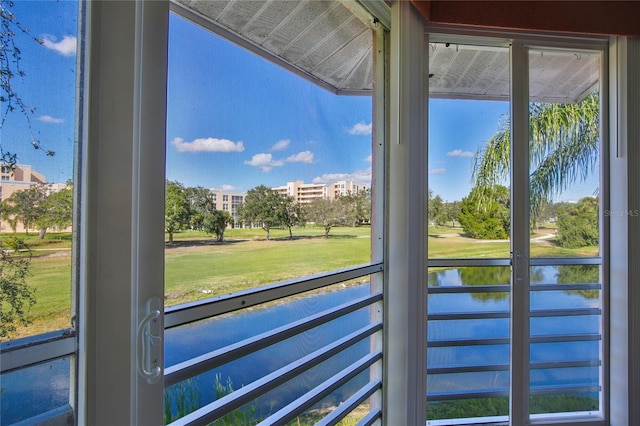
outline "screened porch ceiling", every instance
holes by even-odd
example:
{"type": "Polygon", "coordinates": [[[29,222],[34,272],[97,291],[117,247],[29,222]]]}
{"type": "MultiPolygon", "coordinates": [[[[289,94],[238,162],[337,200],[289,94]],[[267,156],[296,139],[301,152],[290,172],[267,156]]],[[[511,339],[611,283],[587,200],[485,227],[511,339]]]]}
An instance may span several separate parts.
{"type": "MultiPolygon", "coordinates": [[[[272,0],[172,0],[172,10],[195,23],[335,93],[342,94],[370,94],[372,90],[374,65],[372,28],[374,21],[367,11],[373,3],[383,2],[345,0],[311,1],[272,0]]],[[[503,100],[509,99],[509,66],[508,49],[444,43],[430,43],[429,76],[430,95],[435,98],[503,100]]],[[[531,80],[530,89],[531,100],[538,102],[579,102],[597,86],[599,77],[598,65],[599,57],[593,54],[577,53],[571,62],[552,51],[530,55],[531,80]]]]}

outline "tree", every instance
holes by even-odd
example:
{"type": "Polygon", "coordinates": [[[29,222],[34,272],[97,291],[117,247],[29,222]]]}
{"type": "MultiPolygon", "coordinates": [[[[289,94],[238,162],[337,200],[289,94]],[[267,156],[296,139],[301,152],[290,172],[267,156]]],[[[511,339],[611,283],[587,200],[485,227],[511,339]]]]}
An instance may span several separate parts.
{"type": "Polygon", "coordinates": [[[213,210],[212,212],[208,212],[204,214],[202,222],[203,228],[204,231],[215,236],[218,242],[222,242],[224,237],[224,233],[228,225],[232,224],[234,219],[228,211],[220,210],[213,210]]]}
{"type": "Polygon", "coordinates": [[[446,220],[451,222],[451,226],[454,227],[461,210],[460,205],[462,204],[458,201],[453,202],[446,202],[444,205],[444,216],[446,220]]]}
{"type": "Polygon", "coordinates": [[[248,191],[243,204],[238,206],[238,213],[244,223],[260,224],[261,228],[265,231],[267,240],[270,240],[270,231],[271,227],[276,226],[282,223],[282,215],[281,208],[282,199],[278,193],[263,185],[260,185],[248,191]]]}
{"type": "Polygon", "coordinates": [[[25,190],[13,192],[10,197],[3,201],[5,210],[16,219],[22,223],[25,229],[25,233],[29,236],[29,231],[39,218],[44,216],[46,207],[47,187],[42,184],[36,184],[25,190]]]}
{"type": "Polygon", "coordinates": [[[464,232],[468,234],[473,238],[484,239],[505,239],[509,237],[510,227],[510,212],[509,207],[510,201],[508,188],[500,185],[497,185],[487,188],[474,187],[469,195],[463,198],[460,207],[460,212],[458,219],[463,228],[464,232]]]}
{"type": "Polygon", "coordinates": [[[292,232],[292,228],[295,226],[305,225],[305,218],[304,211],[301,205],[295,202],[294,198],[280,193],[280,198],[281,202],[280,207],[280,220],[282,224],[288,228],[289,234],[289,239],[293,239],[292,232]]]}
{"type": "MultiPolygon", "coordinates": [[[[594,91],[578,104],[531,103],[529,108],[530,146],[530,201],[532,211],[538,210],[544,200],[549,200],[577,181],[583,180],[594,171],[598,164],[599,120],[599,92],[594,91]]],[[[504,181],[508,178],[510,162],[510,117],[504,117],[497,131],[484,148],[477,151],[475,155],[473,178],[477,187],[489,187],[504,181]]]]}
{"type": "Polygon", "coordinates": [[[12,332],[16,330],[16,324],[27,325],[31,322],[27,316],[29,308],[36,303],[35,294],[35,289],[29,286],[26,281],[26,278],[29,274],[31,255],[25,256],[23,252],[19,254],[16,249],[18,247],[27,248],[21,240],[15,239],[16,244],[12,253],[0,244],[0,340],[8,337],[12,332]]]}
{"type": "Polygon", "coordinates": [[[371,194],[369,190],[364,190],[354,193],[350,193],[339,197],[339,201],[343,203],[345,210],[347,224],[354,227],[361,224],[369,223],[371,219],[371,194]]]}
{"type": "Polygon", "coordinates": [[[44,199],[41,211],[41,215],[36,219],[36,224],[39,229],[39,238],[43,239],[48,228],[60,229],[64,229],[72,224],[73,216],[73,192],[71,188],[66,188],[61,190],[51,193],[44,199]]]}
{"type": "Polygon", "coordinates": [[[189,218],[189,226],[195,230],[203,230],[204,226],[203,222],[206,215],[216,211],[215,207],[214,194],[209,189],[199,186],[197,187],[189,187],[185,188],[185,193],[189,206],[190,211],[189,218]]]}
{"type": "MultiPolygon", "coordinates": [[[[428,215],[427,215],[429,223],[433,223],[437,226],[443,226],[447,220],[445,204],[439,194],[434,197],[430,197],[428,201],[428,215]]],[[[429,191],[430,195],[433,192],[429,191]]]]}
{"type": "Polygon", "coordinates": [[[174,233],[175,233],[183,229],[188,225],[189,215],[189,205],[184,187],[181,183],[172,181],[166,181],[165,216],[165,229],[169,236],[169,243],[173,243],[174,233]]]}
{"type": "Polygon", "coordinates": [[[599,203],[597,198],[593,197],[586,197],[573,204],[565,204],[559,208],[557,225],[558,227],[558,242],[562,247],[571,248],[576,248],[588,246],[597,246],[599,243],[599,203]]]}
{"type": "Polygon", "coordinates": [[[324,237],[327,238],[332,227],[346,224],[347,216],[345,212],[344,204],[338,199],[333,199],[318,198],[305,206],[305,214],[309,221],[324,228],[324,237]]]}

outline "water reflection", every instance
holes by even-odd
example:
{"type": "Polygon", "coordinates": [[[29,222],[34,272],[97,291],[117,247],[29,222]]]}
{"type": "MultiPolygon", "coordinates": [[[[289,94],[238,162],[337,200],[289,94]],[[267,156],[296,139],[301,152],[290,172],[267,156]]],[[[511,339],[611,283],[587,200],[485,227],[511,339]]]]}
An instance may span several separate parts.
{"type": "MultiPolygon", "coordinates": [[[[431,268],[428,275],[428,287],[455,286],[477,286],[510,285],[511,277],[510,266],[483,266],[481,267],[464,267],[444,269],[431,268]]],[[[591,284],[600,282],[600,270],[599,265],[557,265],[553,266],[531,266],[530,271],[530,285],[577,284],[591,284]]],[[[476,300],[485,301],[495,300],[494,301],[506,300],[510,297],[508,292],[471,292],[471,297],[476,300]]],[[[575,294],[590,299],[598,299],[600,295],[599,290],[586,290],[566,290],[566,294],[575,294]]]]}

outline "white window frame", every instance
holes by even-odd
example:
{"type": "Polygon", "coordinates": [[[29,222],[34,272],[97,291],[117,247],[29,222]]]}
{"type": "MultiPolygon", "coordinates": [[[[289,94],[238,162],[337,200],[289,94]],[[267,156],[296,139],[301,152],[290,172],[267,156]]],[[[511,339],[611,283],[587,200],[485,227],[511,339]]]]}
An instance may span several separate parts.
{"type": "MultiPolygon", "coordinates": [[[[82,100],[84,145],[80,161],[84,168],[81,178],[82,217],[80,231],[78,413],[77,424],[107,425],[126,424],[163,424],[163,383],[161,374],[158,381],[150,383],[138,373],[138,360],[142,350],[138,340],[138,326],[146,314],[147,301],[154,296],[158,299],[162,310],[164,279],[164,208],[164,177],[167,53],[169,1],[88,2],[86,6],[86,54],[84,66],[86,71],[82,100]]],[[[162,350],[157,363],[163,365],[162,350]]]]}
{"type": "MultiPolygon", "coordinates": [[[[426,415],[423,404],[413,396],[426,394],[426,384],[415,376],[426,377],[426,364],[420,356],[425,349],[413,347],[412,343],[425,338],[423,325],[426,319],[420,309],[423,299],[419,280],[409,278],[410,271],[426,270],[426,256],[420,256],[420,241],[413,241],[407,225],[412,209],[419,208],[413,200],[424,196],[425,192],[408,184],[407,176],[414,181],[418,179],[426,183],[427,178],[409,158],[403,145],[408,141],[426,140],[426,105],[420,105],[423,88],[420,82],[406,83],[412,75],[424,75],[425,63],[419,52],[427,40],[418,34],[421,20],[416,10],[404,1],[392,4],[391,53],[390,126],[391,130],[390,149],[387,275],[389,284],[387,288],[386,348],[385,420],[387,424],[424,424],[426,415]]],[[[610,250],[611,264],[603,270],[609,283],[611,311],[606,307],[604,324],[609,330],[609,340],[603,355],[608,361],[609,378],[604,381],[609,402],[603,405],[604,422],[622,425],[640,423],[640,343],[640,286],[629,285],[640,281],[640,221],[630,214],[610,220],[607,225],[612,244],[603,248],[610,250]]],[[[605,75],[604,84],[609,83],[609,97],[602,102],[610,104],[610,125],[603,125],[603,132],[609,133],[611,155],[606,166],[610,168],[609,180],[603,182],[610,195],[610,209],[633,212],[640,210],[640,170],[636,165],[640,158],[640,122],[627,117],[640,117],[640,38],[617,37],[610,39],[609,77],[605,75]]],[[[414,230],[413,235],[424,235],[424,225],[414,230]]],[[[495,31],[484,31],[485,35],[495,35],[495,31]]]]}

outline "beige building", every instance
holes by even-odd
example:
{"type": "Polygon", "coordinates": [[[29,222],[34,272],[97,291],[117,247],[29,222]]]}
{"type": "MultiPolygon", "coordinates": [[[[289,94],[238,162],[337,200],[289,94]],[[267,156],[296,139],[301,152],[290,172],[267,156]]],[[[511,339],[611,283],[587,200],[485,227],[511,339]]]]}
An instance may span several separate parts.
{"type": "Polygon", "coordinates": [[[0,169],[0,202],[10,197],[14,192],[27,189],[33,185],[46,183],[45,177],[41,174],[32,169],[32,167],[28,165],[17,165],[12,169],[6,166],[2,166],[0,169]]]}
{"type": "Polygon", "coordinates": [[[318,198],[331,199],[350,194],[354,194],[359,192],[365,190],[364,186],[355,183],[351,181],[339,181],[331,184],[309,183],[306,184],[300,180],[287,182],[286,186],[275,187],[271,189],[277,192],[293,197],[297,203],[307,204],[318,198]]]}
{"type": "Polygon", "coordinates": [[[238,205],[243,203],[246,194],[240,193],[225,192],[218,188],[211,188],[210,190],[213,194],[214,203],[216,210],[228,211],[232,216],[234,220],[234,224],[233,227],[241,227],[242,225],[238,217],[238,210],[237,212],[238,205]]]}

